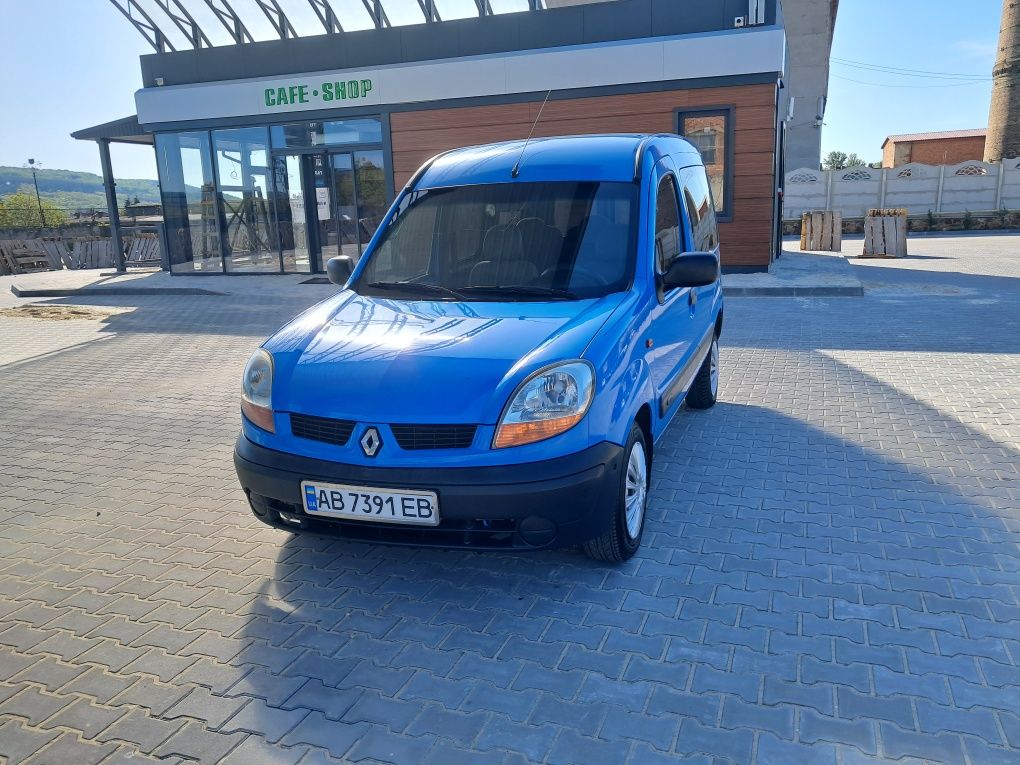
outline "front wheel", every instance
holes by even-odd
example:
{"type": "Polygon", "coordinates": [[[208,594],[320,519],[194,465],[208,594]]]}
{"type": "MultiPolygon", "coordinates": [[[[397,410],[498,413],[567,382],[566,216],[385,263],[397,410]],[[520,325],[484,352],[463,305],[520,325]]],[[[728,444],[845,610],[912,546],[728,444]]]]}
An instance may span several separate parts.
{"type": "Polygon", "coordinates": [[[719,350],[718,337],[713,337],[711,348],[693,382],[685,400],[689,407],[695,409],[708,409],[716,403],[717,399],[719,376],[719,350]]]}
{"type": "Polygon", "coordinates": [[[584,544],[584,552],[594,559],[610,562],[622,562],[631,558],[640,546],[647,506],[649,477],[648,451],[645,436],[641,428],[633,424],[624,452],[625,460],[621,476],[617,506],[609,527],[601,536],[584,544]]]}

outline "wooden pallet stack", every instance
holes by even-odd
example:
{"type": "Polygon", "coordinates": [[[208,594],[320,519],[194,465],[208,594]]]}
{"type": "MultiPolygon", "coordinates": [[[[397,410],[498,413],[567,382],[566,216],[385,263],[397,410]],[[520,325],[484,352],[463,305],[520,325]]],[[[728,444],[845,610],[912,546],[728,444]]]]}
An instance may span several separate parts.
{"type": "Polygon", "coordinates": [[[842,227],[842,213],[838,211],[813,211],[803,213],[802,220],[800,250],[805,251],[840,252],[842,247],[841,241],[842,227]]]}
{"type": "Polygon", "coordinates": [[[0,275],[28,273],[51,270],[60,270],[65,266],[68,253],[60,238],[47,237],[40,239],[14,239],[0,240],[0,275]]]}
{"type": "Polygon", "coordinates": [[[159,265],[161,261],[161,247],[158,235],[154,233],[140,233],[126,239],[126,265],[131,266],[159,265]]]}
{"type": "Polygon", "coordinates": [[[108,238],[84,237],[78,237],[74,239],[70,269],[90,269],[115,267],[116,262],[112,240],[108,238]]]}
{"type": "Polygon", "coordinates": [[[892,209],[869,209],[865,222],[865,241],[861,257],[888,258],[907,256],[908,210],[900,208],[892,209]]]}

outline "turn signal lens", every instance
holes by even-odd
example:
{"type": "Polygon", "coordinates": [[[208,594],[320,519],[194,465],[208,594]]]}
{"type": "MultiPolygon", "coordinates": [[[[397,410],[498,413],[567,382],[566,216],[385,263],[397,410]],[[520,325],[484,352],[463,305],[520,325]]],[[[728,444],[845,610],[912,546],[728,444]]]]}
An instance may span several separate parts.
{"type": "Polygon", "coordinates": [[[242,413],[250,422],[258,427],[271,433],[275,432],[275,427],[273,413],[271,409],[253,404],[246,400],[242,399],[241,406],[242,413]]]}
{"type": "Polygon", "coordinates": [[[255,425],[269,432],[275,432],[271,403],[273,375],[273,357],[263,349],[258,349],[250,358],[244,370],[242,380],[242,411],[246,418],[255,425]]]}
{"type": "Polygon", "coordinates": [[[504,448],[542,441],[564,432],[575,426],[586,414],[594,395],[594,373],[591,365],[583,361],[576,361],[561,364],[539,371],[527,379],[519,386],[504,413],[493,441],[493,448],[504,448]]]}
{"type": "Polygon", "coordinates": [[[573,427],[584,415],[578,414],[552,420],[518,423],[505,423],[500,426],[494,440],[494,448],[502,448],[526,444],[547,439],[566,431],[573,427]]]}

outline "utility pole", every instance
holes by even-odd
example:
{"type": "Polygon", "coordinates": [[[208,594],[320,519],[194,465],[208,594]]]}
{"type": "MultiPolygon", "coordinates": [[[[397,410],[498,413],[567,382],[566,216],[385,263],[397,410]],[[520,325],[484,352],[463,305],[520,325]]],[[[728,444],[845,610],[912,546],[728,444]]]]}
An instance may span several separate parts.
{"type": "Polygon", "coordinates": [[[985,162],[997,162],[1003,159],[1020,157],[1020,0],[1003,0],[1003,4],[997,57],[993,71],[993,87],[984,158],[985,162]]]}
{"type": "Polygon", "coordinates": [[[37,178],[37,168],[41,167],[41,163],[37,163],[35,159],[29,158],[27,161],[33,175],[33,179],[41,221],[41,225],[44,229],[46,226],[44,210],[41,201],[37,178]]]}

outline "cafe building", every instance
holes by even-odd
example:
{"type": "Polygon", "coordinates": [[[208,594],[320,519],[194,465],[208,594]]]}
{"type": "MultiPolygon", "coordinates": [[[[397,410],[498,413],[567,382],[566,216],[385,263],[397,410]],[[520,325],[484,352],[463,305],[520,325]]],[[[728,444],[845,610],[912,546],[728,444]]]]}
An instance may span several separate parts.
{"type": "Polygon", "coordinates": [[[265,273],[317,273],[334,254],[361,256],[395,195],[423,162],[436,154],[457,147],[536,136],[626,132],[682,134],[700,148],[710,175],[720,226],[724,270],[763,270],[776,255],[781,214],[777,180],[782,177],[784,66],[787,42],[779,0],[705,0],[697,3],[672,0],[459,0],[363,0],[359,3],[334,0],[256,0],[252,5],[263,25],[268,20],[275,39],[257,40],[237,1],[203,21],[197,3],[177,2],[177,15],[163,19],[130,0],[114,0],[157,51],[141,57],[143,88],[136,93],[137,116],[78,131],[75,138],[98,141],[108,182],[112,180],[110,142],[152,143],[156,155],[162,199],[164,259],[174,274],[265,273]],[[294,20],[300,8],[320,25],[299,34],[294,20]],[[212,28],[227,36],[226,44],[212,44],[212,28]],[[345,17],[342,7],[363,11],[356,19],[345,17]]]}

